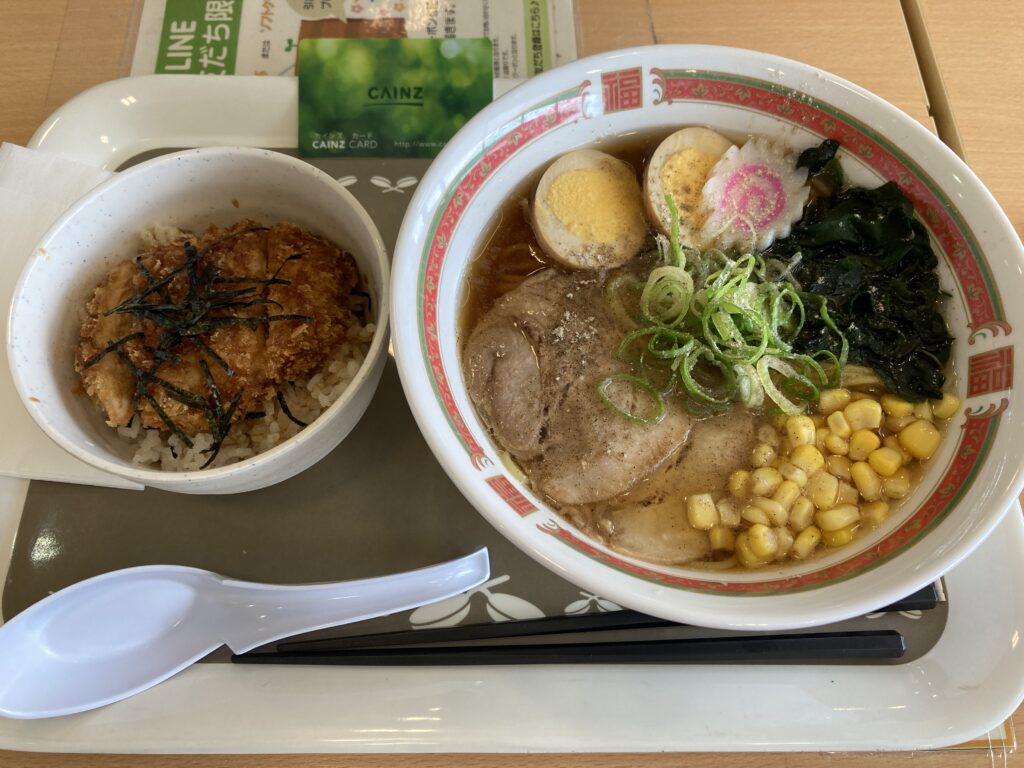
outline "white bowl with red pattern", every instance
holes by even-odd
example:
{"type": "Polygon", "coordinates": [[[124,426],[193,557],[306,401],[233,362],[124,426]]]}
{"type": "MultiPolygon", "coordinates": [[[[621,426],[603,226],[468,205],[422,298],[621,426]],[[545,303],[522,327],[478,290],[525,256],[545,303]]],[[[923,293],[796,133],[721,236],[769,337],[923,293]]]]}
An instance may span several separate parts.
{"type": "Polygon", "coordinates": [[[873,94],[828,73],[797,62],[750,51],[706,46],[657,46],[608,53],[577,61],[532,79],[487,107],[460,131],[430,167],[410,205],[398,242],[393,265],[393,340],[404,389],[420,427],[443,467],[474,506],[516,545],[561,576],[621,605],[676,621],[732,629],[775,629],[811,626],[864,614],[916,591],[952,568],[990,533],[1023,488],[1024,416],[1013,395],[1013,381],[1020,381],[1020,355],[1014,355],[1015,338],[1024,328],[1024,303],[1011,298],[1024,293],[1024,250],[1006,215],[968,167],[922,125],[873,94]],[[504,465],[466,393],[460,365],[458,327],[465,272],[493,215],[510,193],[563,153],[635,132],[668,131],[687,125],[704,125],[730,135],[766,135],[807,147],[829,137],[840,140],[843,167],[852,184],[873,187],[894,179],[913,201],[940,257],[940,283],[951,294],[944,311],[954,337],[953,362],[955,390],[964,402],[915,491],[883,525],[858,537],[852,544],[809,560],[759,570],[722,572],[653,565],[619,554],[586,537],[552,510],[504,465]]]}

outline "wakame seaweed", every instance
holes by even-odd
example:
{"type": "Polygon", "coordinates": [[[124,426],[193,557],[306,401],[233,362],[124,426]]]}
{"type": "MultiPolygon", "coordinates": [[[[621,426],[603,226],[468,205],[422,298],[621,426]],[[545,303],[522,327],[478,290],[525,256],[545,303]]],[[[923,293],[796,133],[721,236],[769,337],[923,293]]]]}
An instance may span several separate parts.
{"type": "Polygon", "coordinates": [[[827,165],[834,159],[839,147],[839,142],[833,139],[826,139],[817,146],[809,148],[801,152],[796,163],[796,168],[807,168],[809,177],[812,177],[822,172],[827,165]]]}
{"type": "MultiPolygon", "coordinates": [[[[924,226],[915,218],[912,204],[895,183],[889,182],[875,189],[851,188],[815,198],[788,237],[775,243],[765,255],[787,261],[803,291],[826,297],[829,314],[849,341],[849,362],[872,368],[892,391],[912,400],[941,397],[952,340],[938,306],[942,293],[935,270],[937,261],[924,226]]],[[[838,354],[840,341],[819,317],[809,316],[794,344],[797,352],[811,353],[824,348],[838,354]]],[[[807,159],[809,168],[818,165],[830,148],[807,159]]]]}
{"type": "Polygon", "coordinates": [[[839,142],[833,139],[826,139],[817,146],[809,148],[799,154],[796,164],[796,168],[808,168],[808,182],[816,196],[827,196],[831,195],[843,186],[844,176],[841,165],[836,155],[839,148],[839,142]]]}

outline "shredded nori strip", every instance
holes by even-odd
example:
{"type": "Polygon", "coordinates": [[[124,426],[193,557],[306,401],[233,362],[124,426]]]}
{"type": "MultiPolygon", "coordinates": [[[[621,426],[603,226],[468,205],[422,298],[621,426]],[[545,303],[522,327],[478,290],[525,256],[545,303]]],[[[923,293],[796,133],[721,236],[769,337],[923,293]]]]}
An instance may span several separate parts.
{"type": "Polygon", "coordinates": [[[234,396],[231,403],[225,411],[223,407],[219,389],[205,360],[201,360],[200,365],[204,374],[214,407],[207,412],[207,416],[214,441],[213,445],[204,451],[210,454],[206,462],[202,465],[201,469],[205,469],[216,457],[231,428],[233,416],[241,399],[242,392],[238,391],[234,396]]]}
{"type": "Polygon", "coordinates": [[[125,336],[115,341],[109,343],[105,348],[95,355],[91,357],[82,364],[83,369],[88,368],[98,363],[108,354],[117,350],[123,345],[128,342],[137,339],[144,338],[144,334],[140,332],[136,332],[125,336]]]}
{"type": "Polygon", "coordinates": [[[277,391],[276,398],[285,415],[294,423],[301,427],[305,427],[309,425],[293,415],[290,410],[285,399],[282,390],[277,391]]]}
{"type": "Polygon", "coordinates": [[[372,315],[372,297],[367,291],[357,290],[352,290],[349,297],[350,308],[357,317],[361,323],[365,323],[372,315]]]}

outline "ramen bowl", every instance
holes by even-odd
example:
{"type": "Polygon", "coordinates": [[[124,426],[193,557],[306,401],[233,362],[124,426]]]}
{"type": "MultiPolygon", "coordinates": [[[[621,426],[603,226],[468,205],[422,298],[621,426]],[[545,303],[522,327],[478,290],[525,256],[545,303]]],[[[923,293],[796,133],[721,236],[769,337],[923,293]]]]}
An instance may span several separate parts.
{"type": "Polygon", "coordinates": [[[47,435],[72,455],[98,469],[143,485],[183,493],[222,494],[255,490],[289,478],[326,456],[353,429],[373,398],[387,356],[389,275],[387,255],[374,223],[356,199],[330,176],[295,158],[262,149],[223,147],[190,150],[153,159],[112,176],[70,208],[42,239],[20,277],[12,301],[8,335],[8,355],[14,381],[24,406],[47,435]],[[263,452],[216,468],[173,471],[133,463],[136,447],[106,424],[100,408],[84,393],[73,363],[84,307],[101,277],[113,266],[139,253],[141,231],[167,225],[201,234],[211,223],[227,227],[245,218],[270,225],[285,221],[333,241],[352,254],[370,300],[376,328],[364,360],[344,391],[305,428],[263,452]]]}
{"type": "Polygon", "coordinates": [[[442,466],[474,506],[517,546],[562,577],[623,606],[679,622],[729,629],[782,629],[818,625],[870,612],[927,585],[962,560],[992,531],[1020,491],[1023,445],[1018,437],[1024,421],[1011,389],[1020,375],[1014,330],[1023,327],[1024,307],[1006,300],[1024,290],[1024,257],[1018,237],[997,203],[966,165],[925,128],[884,100],[842,79],[801,63],[749,51],[703,46],[656,46],[598,55],[546,72],[496,101],[465,126],[433,163],[412,201],[399,238],[393,266],[393,339],[403,385],[417,421],[442,466]],[[577,148],[613,145],[620,137],[655,132],[665,135],[683,125],[703,125],[730,136],[765,135],[800,149],[838,138],[845,173],[852,184],[871,188],[893,179],[913,202],[938,254],[940,283],[950,295],[943,310],[954,338],[951,379],[962,403],[915,491],[879,527],[861,532],[853,542],[803,561],[727,571],[653,565],[609,549],[560,517],[503,459],[468,397],[460,363],[460,315],[468,267],[497,212],[513,190],[522,189],[558,156],[577,148]]]}

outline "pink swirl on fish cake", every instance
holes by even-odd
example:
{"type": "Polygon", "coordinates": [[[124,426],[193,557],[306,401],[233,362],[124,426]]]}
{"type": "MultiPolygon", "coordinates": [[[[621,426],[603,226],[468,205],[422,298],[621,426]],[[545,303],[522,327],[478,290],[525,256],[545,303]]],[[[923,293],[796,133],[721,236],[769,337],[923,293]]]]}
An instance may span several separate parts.
{"type": "Polygon", "coordinates": [[[779,174],[766,166],[758,164],[745,164],[730,174],[727,178],[723,187],[721,205],[731,213],[740,215],[756,228],[766,227],[776,222],[786,208],[786,194],[779,174]]]}

